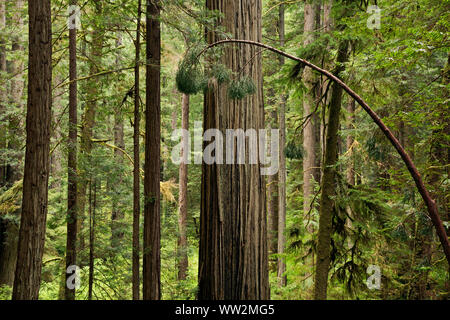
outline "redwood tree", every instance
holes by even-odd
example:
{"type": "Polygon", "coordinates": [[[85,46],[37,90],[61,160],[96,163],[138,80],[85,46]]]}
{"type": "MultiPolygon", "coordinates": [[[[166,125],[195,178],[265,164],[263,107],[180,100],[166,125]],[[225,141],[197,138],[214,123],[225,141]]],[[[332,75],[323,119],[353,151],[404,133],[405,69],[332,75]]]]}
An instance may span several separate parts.
{"type": "MultiPolygon", "coordinates": [[[[199,265],[199,299],[268,299],[269,295],[265,195],[265,179],[260,173],[260,164],[202,164],[199,265]]],[[[226,67],[234,71],[241,71],[252,78],[256,84],[256,93],[241,100],[231,100],[227,93],[227,87],[211,80],[204,98],[204,130],[215,128],[224,133],[226,129],[246,129],[251,128],[256,130],[264,128],[264,110],[262,96],[261,56],[255,47],[242,45],[224,47],[224,54],[221,61],[226,67]]],[[[217,21],[232,37],[257,41],[261,41],[261,1],[244,0],[240,1],[206,0],[207,9],[220,11],[225,16],[217,21]]],[[[206,34],[208,43],[212,43],[220,39],[220,34],[210,30],[206,34]]]]}
{"type": "Polygon", "coordinates": [[[21,221],[19,234],[18,253],[12,299],[38,299],[39,292],[46,225],[48,196],[48,182],[50,166],[49,161],[50,130],[51,118],[52,43],[51,20],[51,11],[50,0],[37,0],[28,2],[29,24],[29,41],[28,92],[26,126],[26,146],[22,204],[21,221]]]}
{"type": "Polygon", "coordinates": [[[146,70],[146,102],[145,147],[144,186],[144,231],[143,254],[143,299],[148,300],[159,300],[161,296],[160,289],[160,64],[161,60],[160,53],[161,49],[160,26],[160,0],[147,1],[146,48],[146,55],[147,59],[146,70]]]}

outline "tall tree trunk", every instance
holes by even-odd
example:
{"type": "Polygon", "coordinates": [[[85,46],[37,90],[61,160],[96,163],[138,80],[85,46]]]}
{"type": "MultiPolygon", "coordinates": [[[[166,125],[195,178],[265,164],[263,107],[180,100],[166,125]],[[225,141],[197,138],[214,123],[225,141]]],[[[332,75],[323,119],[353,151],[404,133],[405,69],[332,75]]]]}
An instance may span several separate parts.
{"type": "MultiPolygon", "coordinates": [[[[312,114],[315,107],[315,98],[317,91],[316,87],[317,78],[311,69],[305,68],[302,76],[303,82],[306,88],[303,99],[303,117],[310,117],[306,121],[303,128],[303,148],[304,152],[303,161],[303,209],[304,221],[311,221],[312,201],[314,190],[314,178],[317,172],[316,167],[317,163],[322,161],[316,159],[316,132],[314,120],[315,118],[312,114]]],[[[314,41],[315,37],[314,33],[316,28],[317,18],[317,5],[311,1],[305,0],[304,7],[304,15],[303,46],[307,47],[314,41]]],[[[311,272],[314,272],[314,250],[306,263],[310,268],[311,272]]],[[[305,278],[305,286],[311,286],[311,275],[308,271],[305,278]]],[[[306,227],[308,232],[313,235],[315,231],[312,224],[308,223],[306,227]]]]}
{"type": "MultiPolygon", "coordinates": [[[[354,162],[353,149],[354,137],[350,134],[348,134],[346,140],[346,151],[348,154],[349,159],[348,164],[346,170],[346,178],[348,186],[354,186],[356,181],[355,182],[354,162]]],[[[355,108],[356,104],[355,100],[350,97],[349,96],[349,100],[347,104],[348,122],[347,129],[351,131],[354,127],[355,117],[355,108]]],[[[347,205],[346,210],[347,214],[346,223],[347,228],[350,229],[352,228],[352,220],[351,218],[353,214],[349,205],[347,205]]],[[[348,236],[347,243],[347,247],[351,248],[353,245],[352,239],[348,236]]],[[[352,49],[349,49],[351,53],[352,49]]]]}
{"type": "MultiPolygon", "coordinates": [[[[0,161],[0,187],[4,186],[6,181],[6,165],[5,167],[6,160],[3,156],[4,152],[7,146],[7,118],[5,114],[6,109],[7,97],[7,89],[6,80],[4,77],[7,71],[6,64],[6,53],[5,40],[0,38],[0,148],[1,152],[0,161]]],[[[5,32],[6,24],[6,0],[0,0],[0,32],[5,32]]]]}
{"type": "MultiPolygon", "coordinates": [[[[202,168],[201,208],[200,215],[199,280],[198,299],[269,299],[266,216],[265,207],[265,178],[260,175],[260,164],[211,164],[203,163],[202,168]]],[[[226,46],[221,61],[227,67],[234,71],[242,70],[256,82],[257,93],[240,100],[231,100],[228,95],[226,86],[220,86],[212,79],[204,100],[204,130],[215,128],[223,132],[227,129],[264,129],[264,111],[262,89],[261,58],[256,48],[247,46],[226,46]]],[[[218,22],[234,38],[261,41],[261,1],[247,0],[237,2],[218,0],[206,0],[207,9],[220,11],[225,17],[218,22]]],[[[206,35],[208,43],[212,43],[220,38],[219,34],[209,30],[206,35]]]]}
{"type": "MultiPolygon", "coordinates": [[[[333,83],[329,111],[326,145],[321,186],[322,193],[320,203],[319,233],[318,235],[317,256],[314,291],[314,298],[317,300],[324,300],[327,296],[327,284],[330,261],[332,226],[332,218],[334,209],[335,183],[335,173],[338,156],[338,135],[339,123],[342,95],[342,89],[337,83],[333,83]]],[[[337,65],[336,75],[338,76],[343,70],[342,64],[346,62],[348,58],[348,42],[344,41],[339,45],[337,61],[337,65]]]]}
{"type": "MultiPolygon", "coordinates": [[[[323,168],[321,164],[324,159],[326,144],[326,139],[327,119],[326,115],[327,111],[327,104],[330,100],[331,94],[331,90],[326,91],[329,84],[326,82],[328,78],[323,78],[318,89],[318,98],[323,98],[325,103],[322,103],[320,124],[316,122],[316,129],[319,133],[316,137],[316,144],[321,153],[316,160],[317,167],[319,168],[318,173],[316,171],[316,177],[320,177],[315,181],[321,181],[321,177],[323,173],[323,168]]],[[[333,20],[331,16],[331,13],[333,2],[332,0],[324,0],[322,5],[323,9],[323,15],[321,20],[320,17],[320,11],[318,14],[320,23],[321,31],[322,33],[331,35],[333,24],[333,20]]],[[[332,69],[332,63],[329,53],[332,49],[328,41],[327,43],[326,49],[323,54],[323,64],[326,69],[332,69]]]]}
{"type": "MultiPolygon", "coordinates": [[[[76,265],[77,216],[77,81],[74,81],[77,77],[76,39],[77,33],[75,26],[69,29],[69,80],[71,81],[69,85],[69,127],[68,150],[68,196],[67,219],[66,263],[66,269],[72,265],[76,265]]],[[[65,292],[65,300],[75,300],[75,289],[71,289],[66,285],[65,292]]],[[[77,0],[71,0],[69,5],[77,5],[77,0]]],[[[71,275],[70,273],[66,273],[66,282],[71,275]]]]}
{"type": "MultiPolygon", "coordinates": [[[[92,78],[88,80],[86,91],[86,103],[81,123],[80,157],[78,183],[78,224],[79,246],[79,251],[83,250],[85,245],[84,242],[83,225],[86,201],[86,191],[90,167],[90,160],[92,148],[92,144],[93,130],[95,122],[95,117],[97,105],[97,100],[99,96],[99,84],[97,78],[92,78]]],[[[97,24],[93,25],[91,48],[89,63],[89,72],[92,76],[100,71],[104,32],[101,25],[97,24]]],[[[96,1],[94,13],[97,16],[101,16],[103,10],[101,1],[96,1]]]]}
{"type": "Polygon", "coordinates": [[[161,298],[160,285],[160,64],[161,60],[160,53],[161,49],[160,26],[160,0],[147,1],[146,48],[147,63],[146,68],[146,113],[145,148],[144,185],[144,232],[143,255],[143,300],[158,300],[161,298]]]}
{"type": "Polygon", "coordinates": [[[61,147],[59,146],[62,141],[61,127],[58,120],[62,118],[62,114],[65,106],[62,106],[62,101],[61,97],[65,94],[63,87],[55,88],[55,86],[63,81],[57,74],[54,78],[53,83],[54,93],[52,99],[53,99],[52,104],[52,120],[53,118],[52,124],[51,149],[50,162],[51,170],[50,175],[51,179],[50,188],[55,188],[60,190],[61,186],[62,174],[63,176],[62,159],[63,157],[61,147]]]}
{"type": "MultiPolygon", "coordinates": [[[[18,225],[11,220],[0,217],[0,286],[4,285],[13,286],[14,274],[17,256],[17,247],[18,225]]],[[[2,38],[0,41],[0,154],[3,155],[7,145],[7,118],[6,114],[7,96],[7,88],[4,76],[7,72],[6,65],[6,51],[5,42],[2,38]]],[[[0,159],[0,187],[4,187],[7,182],[7,160],[2,157],[0,159]]],[[[0,3],[0,32],[5,31],[6,23],[6,14],[5,1],[3,0],[0,3]]]]}
{"type": "MultiPolygon", "coordinates": [[[[8,162],[7,171],[7,182],[8,186],[12,186],[14,183],[22,178],[21,164],[23,159],[22,146],[22,139],[24,134],[23,129],[23,123],[21,123],[22,115],[22,111],[24,107],[22,100],[24,91],[24,81],[23,76],[24,64],[21,59],[16,59],[11,62],[11,72],[12,76],[10,90],[10,105],[13,106],[14,110],[9,117],[8,148],[13,155],[13,160],[8,162]]],[[[24,5],[24,0],[15,0],[14,11],[12,19],[13,24],[17,26],[18,30],[22,30],[23,22],[23,16],[22,12],[24,5]]],[[[12,51],[24,51],[24,48],[21,42],[21,32],[17,32],[13,37],[12,42],[12,51]]]]}
{"type": "MultiPolygon", "coordinates": [[[[278,173],[268,176],[267,195],[267,206],[268,228],[268,242],[269,254],[277,254],[278,252],[278,211],[279,213],[278,206],[279,199],[278,194],[278,173]]],[[[278,125],[278,116],[277,110],[273,110],[271,118],[276,128],[278,125]]],[[[274,258],[271,262],[270,268],[274,270],[278,270],[278,258],[274,258]]],[[[271,130],[273,125],[269,123],[268,129],[271,130]]]]}
{"type": "Polygon", "coordinates": [[[139,300],[140,281],[139,270],[139,259],[140,243],[139,245],[140,234],[139,230],[140,224],[140,145],[139,141],[140,133],[140,66],[140,37],[142,1],[138,0],[138,13],[135,49],[135,75],[134,108],[134,120],[133,143],[133,155],[134,159],[133,170],[133,237],[132,244],[133,248],[132,253],[132,284],[133,300],[139,300]]]}
{"type": "Polygon", "coordinates": [[[40,284],[43,251],[44,247],[47,214],[49,163],[50,130],[51,118],[52,50],[51,27],[51,11],[50,0],[37,0],[28,2],[29,24],[29,45],[28,94],[26,128],[27,137],[26,144],[21,220],[19,235],[18,252],[12,299],[38,299],[40,284]]]}
{"type": "MultiPolygon", "coordinates": [[[[305,154],[303,158],[303,207],[304,215],[308,215],[311,210],[311,201],[314,190],[314,174],[316,161],[315,150],[316,145],[314,124],[311,116],[306,122],[303,129],[303,147],[305,154]]],[[[303,46],[308,46],[314,41],[314,32],[316,25],[316,5],[307,0],[305,0],[304,9],[304,37],[303,46]]],[[[305,68],[302,79],[306,88],[306,90],[303,101],[303,113],[304,117],[308,116],[313,112],[314,106],[314,87],[316,80],[312,70],[309,68],[305,68]]],[[[310,232],[313,232],[310,227],[310,232]]]]}
{"type": "MultiPolygon", "coordinates": [[[[120,150],[125,150],[123,111],[119,108],[117,108],[114,114],[114,145],[121,149],[114,149],[114,155],[115,163],[119,166],[119,170],[116,169],[116,175],[115,179],[119,179],[118,180],[113,187],[112,205],[111,228],[111,246],[114,250],[120,248],[120,243],[124,236],[123,228],[122,224],[123,224],[124,213],[122,207],[123,207],[123,203],[121,191],[121,186],[123,182],[123,171],[124,153],[120,150]]],[[[115,45],[118,47],[122,44],[122,40],[120,34],[119,35],[115,45]]],[[[120,65],[119,55],[116,56],[116,65],[120,65]]]]}
{"type": "MultiPolygon", "coordinates": [[[[438,128],[432,131],[429,155],[428,164],[429,162],[429,173],[426,177],[427,183],[430,187],[430,196],[437,200],[437,204],[440,208],[442,220],[446,221],[450,221],[449,211],[450,209],[450,197],[446,194],[446,190],[442,185],[442,179],[449,176],[450,170],[450,146],[448,141],[445,137],[450,137],[450,124],[448,120],[448,107],[443,103],[439,108],[437,119],[438,128]]],[[[418,299],[427,299],[427,286],[430,269],[425,268],[431,266],[433,247],[433,235],[430,220],[421,218],[416,221],[419,233],[417,259],[421,259],[421,265],[425,267],[420,270],[417,276],[418,284],[418,299]]],[[[442,83],[444,86],[450,84],[450,54],[449,52],[446,65],[442,71],[442,83]]],[[[448,91],[443,90],[443,96],[448,95],[448,91]]],[[[447,289],[450,284],[450,280],[447,280],[447,289]]],[[[447,227],[447,235],[449,236],[449,230],[447,227]]]]}
{"type": "MultiPolygon", "coordinates": [[[[285,241],[286,209],[286,160],[284,151],[286,143],[286,126],[285,122],[286,106],[286,97],[282,94],[280,105],[279,120],[280,140],[279,144],[280,148],[279,157],[278,195],[279,204],[278,205],[278,244],[277,252],[280,256],[284,253],[285,241]]],[[[279,286],[286,286],[287,278],[285,274],[286,270],[285,258],[279,257],[277,270],[278,282],[279,286]]],[[[279,5],[279,34],[280,46],[284,48],[285,41],[284,4],[279,5]]],[[[284,65],[284,57],[280,56],[280,65],[284,65]]]]}
{"type": "MultiPolygon", "coordinates": [[[[179,228],[178,247],[178,280],[185,280],[188,268],[188,258],[187,251],[188,247],[187,236],[187,195],[188,173],[187,164],[183,161],[181,161],[179,169],[179,213],[178,224],[179,228]]],[[[182,97],[182,129],[189,130],[189,95],[183,94],[182,97]]],[[[187,158],[186,154],[190,153],[190,149],[185,151],[183,147],[182,152],[181,159],[187,158]]],[[[187,137],[182,136],[183,146],[187,137]]]]}
{"type": "Polygon", "coordinates": [[[94,252],[95,230],[95,212],[96,208],[97,186],[97,181],[94,177],[94,185],[93,190],[94,194],[92,200],[92,177],[89,183],[89,267],[88,290],[88,300],[92,300],[93,285],[94,279],[94,252]]]}

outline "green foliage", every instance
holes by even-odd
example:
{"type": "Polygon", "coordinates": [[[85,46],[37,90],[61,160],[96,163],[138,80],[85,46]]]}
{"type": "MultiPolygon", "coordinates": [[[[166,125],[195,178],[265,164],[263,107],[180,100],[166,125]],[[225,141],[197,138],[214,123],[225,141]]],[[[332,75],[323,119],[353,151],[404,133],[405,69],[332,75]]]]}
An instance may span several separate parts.
{"type": "Polygon", "coordinates": [[[176,76],[176,83],[178,91],[187,94],[195,94],[199,92],[205,88],[205,81],[203,72],[198,59],[198,54],[201,52],[198,50],[199,46],[195,46],[194,49],[189,50],[186,54],[184,60],[180,62],[176,76]]]}
{"type": "Polygon", "coordinates": [[[212,66],[211,71],[212,76],[216,78],[219,85],[222,84],[227,83],[229,82],[231,78],[231,74],[230,70],[225,67],[224,65],[220,64],[216,64],[212,66]]]}
{"type": "Polygon", "coordinates": [[[246,76],[244,76],[240,78],[231,82],[228,88],[228,94],[231,99],[235,99],[240,100],[246,97],[246,96],[254,94],[256,91],[256,87],[253,81],[250,77],[246,76]]]}

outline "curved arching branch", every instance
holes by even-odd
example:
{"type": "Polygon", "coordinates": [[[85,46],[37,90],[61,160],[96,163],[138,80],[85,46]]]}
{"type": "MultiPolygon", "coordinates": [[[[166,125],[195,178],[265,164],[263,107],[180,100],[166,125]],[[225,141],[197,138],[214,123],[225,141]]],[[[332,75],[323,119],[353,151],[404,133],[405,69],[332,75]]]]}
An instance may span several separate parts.
{"type": "Polygon", "coordinates": [[[198,57],[211,48],[220,45],[230,43],[238,43],[252,45],[264,48],[294,61],[299,62],[324,75],[332,80],[342,87],[369,115],[382,131],[387,138],[395,148],[401,157],[412,177],[420,194],[426,205],[430,217],[443,248],[447,261],[450,267],[450,243],[441,219],[440,219],[436,203],[431,197],[425,186],[420,174],[409,156],[398,140],[380,118],[359,95],[341,80],[330,72],[317,66],[306,60],[297,57],[265,44],[249,40],[229,39],[224,39],[208,45],[198,55],[198,57]]]}

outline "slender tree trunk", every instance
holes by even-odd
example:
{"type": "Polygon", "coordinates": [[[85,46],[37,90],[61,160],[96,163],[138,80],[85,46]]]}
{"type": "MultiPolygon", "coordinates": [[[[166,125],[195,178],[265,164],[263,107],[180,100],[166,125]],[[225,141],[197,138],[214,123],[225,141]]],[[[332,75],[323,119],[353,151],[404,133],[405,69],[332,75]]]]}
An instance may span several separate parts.
{"type": "Polygon", "coordinates": [[[146,52],[147,59],[146,74],[146,115],[145,150],[144,183],[144,232],[143,255],[143,298],[146,300],[158,300],[161,298],[160,285],[160,64],[161,60],[160,53],[161,49],[160,26],[159,18],[160,16],[160,0],[147,1],[147,20],[146,29],[147,33],[146,52]]]}
{"type": "Polygon", "coordinates": [[[28,79],[28,94],[26,128],[27,135],[26,146],[21,219],[18,248],[18,253],[12,299],[38,299],[40,284],[43,251],[44,247],[47,214],[49,163],[50,130],[51,118],[51,97],[52,71],[51,8],[49,0],[37,0],[28,2],[29,24],[29,56],[28,79]]]}
{"type": "MultiPolygon", "coordinates": [[[[120,104],[118,104],[114,115],[114,126],[113,130],[114,134],[114,145],[121,149],[114,149],[114,155],[115,163],[119,166],[119,170],[115,169],[116,174],[114,186],[112,186],[112,204],[111,227],[111,246],[114,251],[121,247],[121,241],[124,238],[123,223],[124,214],[123,209],[123,195],[121,191],[121,186],[123,183],[123,171],[124,153],[120,150],[125,150],[124,131],[124,125],[123,112],[120,104]]],[[[122,44],[122,37],[119,32],[116,42],[116,47],[120,47],[122,44]]],[[[116,65],[120,65],[120,53],[116,57],[116,65]]]]}
{"type": "Polygon", "coordinates": [[[140,242],[139,244],[140,234],[139,230],[140,224],[140,144],[139,140],[140,132],[140,74],[140,34],[142,2],[138,0],[138,13],[136,37],[135,48],[135,75],[134,108],[134,120],[133,143],[134,160],[133,169],[133,234],[132,267],[132,282],[133,300],[139,300],[140,281],[139,270],[139,260],[140,242]]]}
{"type": "MultiPolygon", "coordinates": [[[[62,106],[62,100],[61,98],[64,94],[64,88],[60,87],[54,90],[52,105],[52,120],[53,118],[52,125],[51,149],[50,162],[51,170],[50,175],[51,179],[50,188],[54,188],[60,190],[61,186],[61,182],[63,173],[62,162],[62,151],[60,146],[59,146],[62,141],[61,126],[59,125],[59,121],[62,117],[62,113],[64,112],[64,106],[62,106]]],[[[62,82],[62,78],[56,75],[53,82],[53,89],[58,84],[62,82]]]]}
{"type": "MultiPolygon", "coordinates": [[[[346,178],[348,186],[354,186],[355,184],[354,162],[353,149],[354,137],[350,134],[348,134],[346,140],[346,151],[348,154],[349,159],[348,164],[346,170],[346,178]]],[[[355,104],[356,104],[355,100],[350,97],[349,96],[349,100],[347,104],[348,122],[347,129],[351,131],[354,127],[355,115],[355,104]]],[[[346,209],[348,216],[346,220],[346,225],[348,229],[351,229],[353,224],[351,218],[353,214],[352,213],[350,206],[347,206],[346,209]]],[[[352,239],[349,237],[347,240],[347,245],[350,249],[353,245],[352,239]]]]}
{"type": "MultiPolygon", "coordinates": [[[[278,253],[278,204],[279,200],[278,193],[278,173],[268,176],[267,197],[268,234],[268,246],[270,255],[278,253]]],[[[278,126],[278,119],[277,110],[273,110],[271,118],[276,127],[278,126]]],[[[278,266],[278,259],[274,258],[271,262],[270,270],[277,270],[278,266]]],[[[269,123],[268,129],[271,130],[272,129],[272,125],[269,123]]]]}
{"type": "MultiPolygon", "coordinates": [[[[67,219],[66,263],[66,269],[72,265],[76,265],[77,217],[77,81],[74,81],[77,77],[76,38],[77,34],[76,28],[73,27],[69,29],[69,80],[71,81],[69,85],[69,128],[68,151],[68,196],[67,219]]],[[[75,289],[71,289],[66,285],[65,292],[65,300],[75,300],[75,289]]],[[[77,0],[71,0],[70,5],[77,5],[77,0]]],[[[66,273],[66,282],[71,275],[70,273],[66,273]]]]}
{"type": "MultiPolygon", "coordinates": [[[[7,71],[6,64],[6,50],[5,43],[4,39],[0,39],[0,148],[1,152],[0,163],[0,187],[4,186],[6,182],[6,160],[3,156],[3,151],[7,146],[7,116],[5,115],[7,99],[7,87],[6,80],[3,78],[7,71]]],[[[0,0],[0,32],[5,32],[6,24],[6,0],[0,0]]]]}
{"type": "MultiPolygon", "coordinates": [[[[0,217],[0,286],[4,285],[13,286],[14,274],[17,256],[17,247],[18,225],[11,220],[0,217]]],[[[3,78],[7,71],[6,66],[6,51],[5,42],[2,38],[0,41],[0,150],[2,155],[7,146],[7,133],[8,123],[6,114],[5,114],[7,102],[7,88],[5,79],[3,78]]],[[[4,187],[7,182],[7,160],[2,157],[0,159],[0,187],[4,187]]],[[[0,3],[0,32],[5,31],[6,21],[5,1],[3,0],[0,3]]]]}
{"type": "MultiPolygon", "coordinates": [[[[330,100],[331,94],[331,90],[326,88],[330,85],[325,82],[329,79],[323,77],[319,87],[318,94],[320,99],[323,95],[324,103],[322,103],[320,125],[316,123],[317,128],[315,129],[319,131],[319,138],[315,140],[321,153],[316,162],[318,164],[319,170],[318,174],[315,175],[320,178],[315,181],[321,181],[321,177],[323,173],[323,168],[321,164],[324,160],[326,145],[326,139],[327,119],[326,115],[327,111],[327,104],[330,100]]],[[[332,0],[323,0],[323,14],[322,19],[319,18],[321,24],[316,24],[321,26],[321,32],[324,34],[331,34],[332,29],[333,25],[333,20],[331,16],[331,13],[333,2],[332,0]]],[[[323,55],[323,64],[325,68],[330,69],[332,68],[332,62],[330,59],[330,55],[331,47],[328,41],[327,43],[326,49],[323,55]]],[[[320,18],[320,11],[319,14],[320,18]]]]}
{"type": "MultiPolygon", "coordinates": [[[[80,149],[80,160],[78,182],[78,223],[79,245],[79,251],[83,250],[85,245],[84,242],[83,225],[86,200],[86,191],[90,167],[90,160],[92,148],[92,141],[96,110],[100,90],[98,81],[95,77],[88,80],[86,91],[86,103],[83,116],[82,115],[80,149]]],[[[89,72],[91,75],[99,72],[101,64],[104,32],[101,25],[97,23],[93,27],[91,49],[89,63],[89,72]]],[[[97,16],[101,16],[103,10],[101,1],[96,1],[94,13],[97,16]]]]}
{"type": "MultiPolygon", "coordinates": [[[[319,229],[317,251],[317,258],[315,278],[314,297],[317,300],[324,300],[327,296],[327,289],[328,273],[330,265],[331,240],[332,230],[332,218],[334,209],[335,183],[335,173],[338,156],[338,135],[339,123],[342,95],[342,89],[337,83],[333,83],[332,88],[332,92],[329,109],[327,136],[325,154],[325,160],[323,166],[323,175],[321,185],[322,193],[320,203],[320,208],[319,229]]],[[[346,41],[339,45],[337,60],[338,64],[336,73],[337,77],[343,69],[342,64],[346,62],[348,58],[348,42],[346,41]]]]}
{"type": "Polygon", "coordinates": [[[89,186],[89,268],[88,291],[88,300],[92,300],[93,285],[94,279],[94,252],[95,230],[95,212],[96,208],[97,186],[97,181],[94,177],[93,195],[92,199],[92,179],[90,179],[89,186]]]}
{"type": "MultiPolygon", "coordinates": [[[[278,190],[278,198],[279,202],[278,207],[278,244],[277,253],[281,256],[284,252],[285,244],[286,208],[286,160],[284,151],[286,143],[286,126],[285,122],[286,108],[286,98],[283,94],[281,97],[279,117],[280,142],[279,163],[278,190]]],[[[285,274],[286,268],[285,259],[279,256],[277,269],[278,283],[279,286],[286,286],[287,278],[285,274]]],[[[284,46],[285,39],[284,4],[279,5],[279,33],[280,47],[284,46]]],[[[280,65],[284,65],[284,57],[280,56],[280,65]]]]}
{"type": "MultiPolygon", "coordinates": [[[[308,215],[311,210],[311,201],[314,190],[314,174],[316,161],[315,150],[316,145],[314,124],[311,116],[306,122],[303,129],[303,147],[305,154],[303,158],[303,209],[305,217],[308,215]]],[[[305,0],[304,9],[304,37],[303,46],[308,46],[314,41],[314,32],[316,25],[316,5],[307,0],[305,0]]],[[[306,90],[303,102],[303,116],[306,117],[312,113],[314,108],[314,87],[316,79],[311,68],[305,68],[303,75],[303,80],[306,90]]],[[[310,227],[308,231],[312,232],[313,231],[310,227]]]]}
{"type": "MultiPolygon", "coordinates": [[[[179,168],[179,213],[178,224],[179,228],[178,247],[178,280],[185,280],[186,278],[188,267],[188,258],[187,251],[188,247],[187,236],[187,195],[188,173],[187,164],[182,161],[179,168]]],[[[182,129],[189,130],[189,95],[183,94],[182,97],[182,129]]],[[[190,151],[182,149],[181,159],[184,159],[190,151]]],[[[184,143],[186,137],[182,136],[182,143],[184,143]]]]}
{"type": "MultiPolygon", "coordinates": [[[[266,214],[265,209],[265,178],[260,175],[260,164],[208,164],[204,162],[202,166],[202,184],[200,220],[199,277],[198,299],[269,299],[266,214]]],[[[234,72],[243,69],[243,73],[251,77],[256,83],[257,93],[240,100],[231,100],[228,95],[226,86],[220,86],[213,80],[209,82],[210,87],[204,98],[204,130],[215,128],[224,133],[226,129],[264,129],[264,111],[262,89],[261,58],[256,48],[248,46],[224,47],[224,55],[220,61],[234,72]]],[[[261,41],[261,1],[247,0],[237,2],[218,0],[207,0],[206,5],[207,9],[221,11],[225,17],[218,22],[234,38],[242,38],[261,41]]],[[[209,44],[219,39],[220,35],[212,31],[208,31],[206,37],[209,44]]],[[[210,144],[205,141],[204,146],[210,144]]]]}

